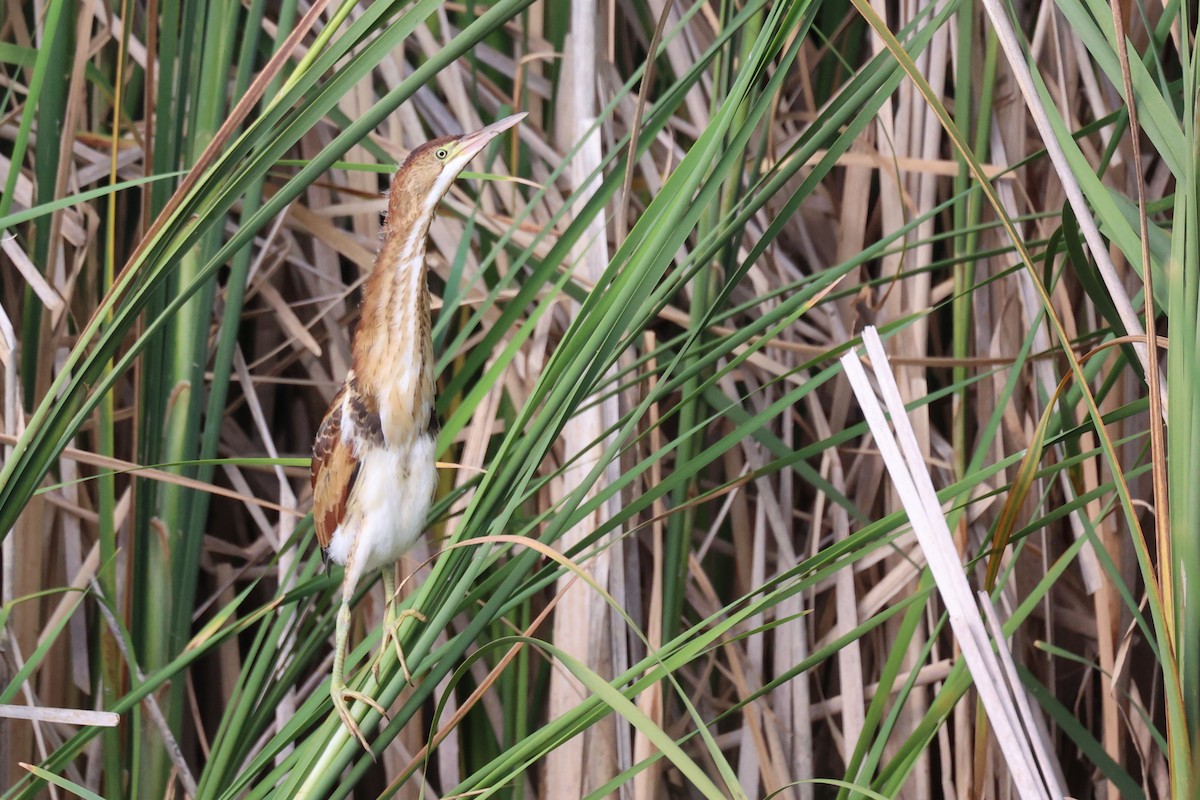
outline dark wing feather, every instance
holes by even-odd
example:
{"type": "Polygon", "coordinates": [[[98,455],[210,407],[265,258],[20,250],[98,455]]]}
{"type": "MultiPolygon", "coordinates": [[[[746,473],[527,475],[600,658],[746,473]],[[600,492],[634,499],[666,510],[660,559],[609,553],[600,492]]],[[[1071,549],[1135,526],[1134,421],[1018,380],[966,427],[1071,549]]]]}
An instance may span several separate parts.
{"type": "Polygon", "coordinates": [[[343,388],[334,399],[322,422],[313,446],[313,455],[311,465],[311,481],[313,493],[313,514],[318,542],[323,549],[328,547],[334,532],[345,516],[347,503],[359,471],[359,464],[350,445],[342,440],[342,430],[343,388]]]}

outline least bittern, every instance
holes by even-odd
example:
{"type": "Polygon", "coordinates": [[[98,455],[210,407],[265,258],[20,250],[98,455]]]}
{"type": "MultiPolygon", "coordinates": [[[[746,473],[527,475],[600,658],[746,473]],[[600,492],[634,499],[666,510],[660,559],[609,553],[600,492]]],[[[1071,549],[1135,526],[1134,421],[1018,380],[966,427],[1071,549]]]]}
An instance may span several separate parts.
{"type": "Polygon", "coordinates": [[[436,484],[433,424],[434,380],[426,257],[427,235],[438,204],[465,166],[494,138],[523,119],[524,113],[513,115],[469,134],[437,138],[414,149],[397,171],[390,184],[384,239],[362,293],[361,318],[352,344],[352,366],[324,418],[314,443],[311,471],[314,519],[318,541],[329,559],[345,567],[330,690],[335,708],[346,726],[368,751],[370,746],[350,712],[347,698],[360,700],[384,714],[374,698],[347,688],[343,674],[351,615],[351,600],[361,576],[380,569],[385,593],[385,626],[380,656],[391,639],[404,665],[397,630],[401,617],[396,611],[394,566],[421,536],[436,484]]]}

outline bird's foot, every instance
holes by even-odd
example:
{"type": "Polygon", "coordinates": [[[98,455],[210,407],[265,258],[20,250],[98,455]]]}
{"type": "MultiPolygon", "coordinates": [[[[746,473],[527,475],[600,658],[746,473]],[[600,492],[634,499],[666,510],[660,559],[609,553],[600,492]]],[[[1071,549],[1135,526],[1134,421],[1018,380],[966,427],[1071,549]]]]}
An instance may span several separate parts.
{"type": "Polygon", "coordinates": [[[426,622],[427,618],[421,613],[413,609],[406,609],[396,614],[389,605],[385,618],[380,648],[372,666],[372,671],[377,683],[379,682],[379,671],[383,656],[387,649],[389,639],[394,647],[406,681],[412,684],[412,675],[408,667],[401,643],[399,639],[399,626],[404,619],[410,617],[414,618],[421,622],[426,622]]]}
{"type": "Polygon", "coordinates": [[[347,698],[363,702],[379,713],[382,717],[386,717],[386,711],[377,701],[360,691],[350,689],[344,685],[331,687],[331,694],[334,706],[342,722],[360,743],[365,750],[375,758],[374,754],[369,743],[357,722],[351,713],[347,698]]]}

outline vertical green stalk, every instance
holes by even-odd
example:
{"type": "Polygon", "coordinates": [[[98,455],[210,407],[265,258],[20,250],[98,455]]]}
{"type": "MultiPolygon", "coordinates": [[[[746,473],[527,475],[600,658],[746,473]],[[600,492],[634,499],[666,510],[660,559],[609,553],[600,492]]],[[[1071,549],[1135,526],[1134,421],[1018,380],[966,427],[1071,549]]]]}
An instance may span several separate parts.
{"type": "MultiPolygon", "coordinates": [[[[213,360],[213,378],[208,392],[198,455],[202,461],[216,457],[220,433],[222,413],[228,394],[237,339],[252,251],[248,244],[231,261],[231,269],[225,285],[225,302],[213,360]]],[[[258,45],[256,37],[247,36],[242,45],[238,60],[238,72],[233,95],[241,96],[249,85],[258,45]]],[[[211,499],[206,493],[193,496],[189,509],[187,530],[199,530],[205,524],[211,499]]],[[[284,3],[277,21],[277,35],[274,50],[291,29],[295,16],[296,7],[293,1],[284,3]]],[[[261,206],[263,180],[257,180],[247,190],[242,209],[243,218],[261,206]]],[[[248,31],[259,31],[265,0],[254,0],[247,9],[248,19],[244,27],[248,31]]],[[[211,463],[196,467],[198,480],[209,482],[216,468],[211,463]]],[[[275,97],[283,78],[278,78],[265,93],[266,98],[275,97]]],[[[199,564],[194,563],[181,566],[183,571],[194,571],[199,564]]],[[[188,555],[199,556],[197,551],[188,555]]]]}
{"type": "MultiPolygon", "coordinates": [[[[998,49],[998,41],[993,28],[986,28],[987,43],[980,78],[976,77],[980,68],[973,48],[976,15],[973,3],[962,3],[957,14],[959,50],[959,63],[955,81],[955,122],[967,136],[974,130],[973,149],[980,161],[986,160],[989,149],[998,49]],[[972,89],[977,83],[980,88],[979,107],[975,109],[972,89]]],[[[983,197],[977,192],[966,194],[971,179],[966,161],[956,154],[960,169],[954,180],[954,193],[962,199],[955,203],[953,212],[955,228],[966,232],[955,237],[954,296],[952,303],[952,354],[955,359],[966,359],[972,351],[973,313],[972,292],[975,286],[975,261],[972,255],[977,252],[983,197]]],[[[955,476],[965,475],[968,448],[967,415],[970,399],[967,386],[968,370],[960,365],[952,369],[952,381],[963,387],[958,390],[959,412],[953,420],[952,439],[955,476]]]]}
{"type": "MultiPolygon", "coordinates": [[[[973,3],[961,5],[956,17],[959,60],[955,78],[954,114],[956,125],[967,135],[985,125],[974,126],[973,71],[976,65],[974,50],[976,16],[973,3]]],[[[972,252],[973,243],[968,233],[955,237],[955,260],[953,269],[954,295],[952,302],[952,356],[957,359],[963,358],[971,351],[973,327],[971,323],[972,309],[971,298],[963,291],[974,284],[974,261],[963,257],[972,252]]],[[[965,385],[966,369],[955,365],[952,371],[952,381],[963,387],[957,391],[958,413],[953,416],[951,433],[954,475],[959,478],[963,475],[966,459],[968,391],[965,385]]],[[[969,169],[964,160],[958,157],[959,169],[954,178],[953,193],[961,199],[954,204],[953,221],[956,230],[965,230],[971,217],[970,202],[964,197],[970,181],[969,169]]]]}
{"type": "MultiPolygon", "coordinates": [[[[663,577],[663,639],[671,639],[678,632],[683,610],[688,554],[692,544],[691,534],[696,525],[697,508],[687,502],[698,493],[699,475],[673,494],[672,505],[683,510],[669,516],[667,521],[665,573],[663,577]]],[[[720,53],[714,61],[716,77],[713,94],[713,114],[726,101],[730,87],[736,82],[737,72],[751,57],[762,30],[766,12],[761,7],[743,22],[737,37],[737,44],[720,53]]],[[[689,309],[689,328],[695,330],[703,326],[723,285],[725,268],[736,259],[737,249],[735,236],[714,256],[710,265],[698,272],[689,309]]],[[[721,228],[734,211],[742,190],[743,163],[730,164],[717,202],[701,214],[696,234],[701,241],[721,228]]],[[[692,430],[709,412],[700,387],[708,375],[698,373],[686,381],[682,391],[685,400],[679,407],[679,430],[692,430]]],[[[705,448],[704,432],[682,439],[676,458],[679,463],[688,463],[705,448]]],[[[752,88],[739,105],[732,117],[730,131],[740,130],[745,124],[755,96],[752,88]]],[[[727,25],[739,8],[723,3],[722,12],[727,25]]],[[[693,347],[702,347],[706,337],[698,334],[693,341],[693,347]]],[[[694,357],[685,358],[685,364],[693,363],[694,357]]]]}
{"type": "MultiPolygon", "coordinates": [[[[1179,800],[1195,797],[1194,776],[1200,772],[1200,755],[1190,743],[1200,730],[1200,605],[1192,599],[1200,576],[1200,541],[1195,534],[1200,524],[1200,503],[1193,488],[1200,464],[1200,394],[1195,389],[1200,370],[1200,277],[1196,265],[1200,254],[1200,143],[1196,142],[1198,105],[1194,94],[1200,84],[1200,66],[1186,41],[1179,53],[1183,64],[1182,123],[1186,139],[1192,146],[1186,175],[1179,177],[1174,213],[1174,228],[1169,270],[1168,315],[1170,322],[1170,346],[1168,350],[1168,474],[1170,515],[1169,574],[1164,575],[1162,590],[1170,593],[1165,611],[1173,617],[1167,624],[1173,631],[1173,651],[1183,705],[1181,712],[1172,714],[1168,705],[1167,726],[1173,797],[1179,800]]],[[[1186,4],[1179,9],[1185,26],[1189,10],[1186,4]]]]}
{"type": "MultiPolygon", "coordinates": [[[[225,285],[225,303],[213,361],[213,377],[208,394],[199,457],[203,460],[215,458],[217,452],[223,409],[227,398],[239,325],[244,303],[247,278],[253,249],[247,244],[232,260],[230,272],[225,285]]],[[[243,42],[238,64],[239,70],[233,96],[239,96],[244,93],[252,76],[250,68],[254,63],[258,40],[249,35],[243,42]]],[[[289,0],[280,7],[277,23],[278,32],[272,53],[291,29],[296,15],[295,0],[289,0]]],[[[243,218],[260,208],[263,192],[263,179],[258,179],[248,188],[242,207],[243,218]]],[[[195,529],[203,525],[209,508],[209,495],[198,495],[192,504],[189,527],[195,529]]],[[[247,9],[248,19],[245,28],[250,31],[259,31],[265,0],[253,0],[247,9]]],[[[206,464],[198,467],[198,479],[208,482],[214,473],[215,465],[206,464]]],[[[281,77],[275,80],[265,94],[266,101],[276,96],[282,81],[281,77]]]]}
{"type": "MultiPolygon", "coordinates": [[[[216,456],[237,342],[252,251],[249,243],[231,259],[231,268],[225,285],[224,310],[218,333],[212,371],[213,377],[209,388],[199,445],[198,459],[207,460],[216,456]]],[[[247,8],[246,37],[241,43],[233,97],[243,96],[250,82],[258,48],[258,37],[251,32],[260,31],[265,0],[253,0],[247,8]]],[[[196,493],[191,498],[184,529],[191,531],[202,531],[208,517],[210,498],[206,493],[196,493]]],[[[280,8],[273,53],[292,29],[296,8],[295,0],[287,0],[280,8]]],[[[241,214],[243,219],[261,206],[263,179],[258,179],[247,189],[241,214]]],[[[177,563],[179,573],[195,575],[199,567],[199,547],[180,553],[177,563]]],[[[210,463],[196,467],[196,478],[210,483],[216,467],[210,463]]],[[[190,605],[178,612],[172,626],[182,630],[189,626],[190,605]]],[[[265,93],[266,103],[276,96],[282,80],[280,76],[265,93]]],[[[248,720],[241,718],[227,719],[230,730],[239,730],[248,720]]],[[[226,745],[239,740],[238,736],[228,733],[221,743],[226,745]]],[[[179,691],[178,703],[183,704],[182,685],[172,688],[179,691]]],[[[229,753],[221,753],[223,759],[233,758],[229,753]]],[[[243,387],[243,391],[251,391],[253,387],[243,387]]],[[[276,627],[285,628],[282,620],[276,627]]],[[[195,592],[193,579],[191,594],[195,592]]]]}
{"type": "MultiPolygon", "coordinates": [[[[136,603],[145,624],[139,626],[145,639],[142,655],[146,669],[159,668],[180,652],[190,636],[193,602],[204,529],[189,515],[196,494],[179,486],[165,485],[141,507],[152,505],[158,525],[148,527],[149,519],[139,520],[151,534],[144,538],[142,594],[136,603]]],[[[155,459],[172,464],[196,459],[199,451],[200,426],[215,280],[214,276],[176,314],[164,331],[159,363],[148,368],[141,394],[153,412],[147,415],[144,447],[157,450],[155,459]]],[[[232,0],[222,0],[207,4],[183,4],[185,39],[192,30],[191,47],[181,47],[181,82],[194,100],[187,112],[185,163],[194,164],[224,120],[228,105],[227,82],[242,17],[240,5],[232,0]]],[[[171,276],[169,296],[195,280],[223,240],[223,230],[214,225],[180,261],[171,276]]],[[[158,796],[167,784],[170,766],[160,745],[157,732],[147,730],[142,742],[149,746],[148,761],[140,788],[143,796],[158,796]]],[[[178,731],[184,714],[185,681],[173,682],[164,709],[170,729],[178,731]]],[[[178,473],[194,477],[194,468],[180,467],[178,473]]]]}
{"type": "MultiPolygon", "coordinates": [[[[203,51],[202,41],[196,36],[198,5],[191,5],[185,19],[183,5],[177,0],[167,0],[161,6],[154,113],[146,116],[155,120],[152,144],[152,169],[155,175],[170,172],[183,167],[182,142],[188,125],[180,98],[191,95],[188,78],[198,70],[188,64],[186,53],[203,51]]],[[[149,645],[154,641],[161,642],[170,597],[163,597],[165,564],[160,537],[150,522],[160,517],[158,484],[144,482],[137,487],[133,562],[134,588],[140,591],[133,599],[132,635],[140,654],[159,653],[145,658],[148,667],[164,662],[164,647],[149,645]]],[[[165,459],[163,445],[164,423],[173,388],[166,369],[170,336],[164,333],[148,342],[139,369],[139,396],[137,426],[139,463],[162,463],[165,459]]],[[[149,219],[157,215],[166,204],[174,187],[168,182],[153,182],[149,191],[149,219]]],[[[149,301],[144,318],[155,318],[176,288],[168,279],[149,301]]]]}
{"type": "MultiPolygon", "coordinates": [[[[7,185],[0,201],[0,214],[7,213],[11,206],[13,192],[30,131],[25,121],[31,124],[36,114],[38,135],[34,146],[35,168],[34,178],[38,201],[53,199],[56,186],[63,123],[66,107],[74,35],[73,16],[61,14],[63,3],[54,3],[48,11],[44,31],[44,43],[35,66],[26,107],[13,151],[7,185]]],[[[21,373],[24,377],[24,403],[31,408],[36,402],[39,374],[49,375],[41,347],[27,345],[41,341],[42,305],[36,294],[27,286],[24,292],[22,307],[22,331],[21,373]]],[[[35,223],[31,252],[33,262],[45,274],[49,263],[51,216],[35,223]]]]}
{"type": "MultiPolygon", "coordinates": [[[[116,494],[115,474],[106,470],[99,473],[97,481],[98,521],[98,541],[101,564],[96,577],[107,602],[116,604],[123,593],[119,593],[116,573],[117,531],[115,526],[116,494]]],[[[125,675],[116,639],[101,615],[95,615],[100,653],[102,708],[112,708],[119,698],[125,675]]],[[[109,186],[118,184],[117,163],[121,130],[121,110],[124,99],[125,69],[130,29],[127,24],[122,29],[114,75],[113,127],[111,133],[109,186]]],[[[117,267],[117,243],[118,195],[114,192],[108,196],[106,215],[106,242],[98,298],[106,295],[114,283],[117,267]]],[[[103,758],[105,766],[104,784],[107,797],[117,797],[122,789],[122,737],[119,729],[109,729],[104,736],[103,758]]],[[[101,455],[116,457],[114,397],[109,391],[99,403],[96,448],[101,455]]],[[[122,0],[121,19],[133,19],[130,0],[122,0]]],[[[111,376],[113,365],[111,358],[104,367],[102,375],[111,376]]],[[[105,324],[112,324],[112,312],[105,316],[105,324]]],[[[131,674],[130,681],[137,679],[131,674]]]]}
{"type": "MultiPolygon", "coordinates": [[[[183,167],[181,152],[186,122],[181,98],[187,96],[188,76],[194,72],[181,54],[199,49],[199,43],[189,38],[186,42],[180,38],[195,30],[198,4],[194,4],[185,22],[181,0],[161,0],[159,19],[148,21],[157,25],[157,52],[154,94],[147,104],[146,118],[153,121],[149,158],[151,174],[165,174],[183,167]]],[[[136,421],[138,459],[140,463],[161,463],[162,426],[170,390],[164,378],[167,347],[167,336],[156,336],[148,342],[138,368],[139,398],[136,421]]],[[[143,481],[135,495],[133,570],[134,588],[145,587],[153,574],[158,573],[162,556],[151,520],[158,516],[158,485],[143,481]]],[[[144,591],[134,598],[132,633],[139,652],[163,625],[161,614],[157,615],[158,623],[144,617],[144,591]]],[[[149,185],[145,200],[148,209],[144,219],[153,219],[166,205],[175,187],[175,181],[155,181],[149,185]]],[[[171,292],[168,280],[147,304],[146,318],[150,318],[169,301],[171,292]]]]}

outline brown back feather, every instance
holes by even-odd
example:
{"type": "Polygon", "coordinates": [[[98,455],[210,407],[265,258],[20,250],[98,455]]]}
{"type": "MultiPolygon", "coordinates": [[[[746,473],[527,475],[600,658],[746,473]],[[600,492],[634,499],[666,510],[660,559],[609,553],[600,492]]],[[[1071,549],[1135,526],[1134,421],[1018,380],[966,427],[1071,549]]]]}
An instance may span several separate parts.
{"type": "Polygon", "coordinates": [[[350,446],[341,439],[343,388],[334,399],[322,422],[314,442],[311,466],[311,482],[313,493],[313,514],[318,542],[323,549],[328,547],[334,532],[345,518],[347,502],[358,474],[360,465],[350,446]]]}

